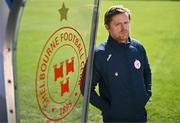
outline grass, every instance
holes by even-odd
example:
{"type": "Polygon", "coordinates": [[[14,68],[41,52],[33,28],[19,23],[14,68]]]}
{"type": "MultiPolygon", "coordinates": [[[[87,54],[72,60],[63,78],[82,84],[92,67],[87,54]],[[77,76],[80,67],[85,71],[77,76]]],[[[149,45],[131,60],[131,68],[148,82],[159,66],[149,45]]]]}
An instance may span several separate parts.
{"type": "MultiPolygon", "coordinates": [[[[180,29],[180,13],[179,15],[180,7],[180,2],[176,1],[129,1],[109,0],[105,0],[101,2],[99,22],[97,38],[97,45],[99,44],[107,38],[107,32],[104,27],[103,22],[103,16],[105,11],[109,6],[117,4],[122,4],[128,8],[132,10],[131,33],[131,37],[138,39],[143,44],[146,49],[149,59],[152,71],[152,84],[153,82],[152,91],[153,93],[150,104],[149,102],[146,107],[148,112],[148,122],[157,122],[176,123],[180,122],[180,82],[179,84],[180,76],[180,65],[179,67],[180,59],[180,29]]],[[[46,5],[45,3],[46,8],[40,2],[31,0],[33,1],[28,1],[22,18],[18,41],[17,60],[17,69],[19,93],[19,102],[21,122],[25,123],[36,122],[48,122],[41,114],[38,110],[36,102],[35,91],[35,73],[38,59],[44,43],[52,32],[62,25],[58,23],[60,17],[54,13],[54,15],[50,15],[53,10],[54,12],[54,8],[60,8],[62,4],[57,5],[52,2],[47,0],[46,5]],[[47,6],[53,6],[52,8],[47,6]],[[55,18],[57,19],[50,19],[55,18]]],[[[96,123],[102,122],[101,112],[97,109],[90,105],[88,119],[88,121],[93,123],[98,122],[96,123]]],[[[75,112],[77,116],[75,119],[71,118],[69,122],[80,122],[81,109],[77,109],[75,112]]],[[[77,21],[74,22],[73,25],[78,25],[77,29],[81,22],[77,23],[77,21]]],[[[67,25],[66,20],[61,23],[67,25]]],[[[88,35],[87,32],[82,35],[88,35]]],[[[85,45],[88,45],[87,41],[85,45]]],[[[78,19],[73,16],[76,19],[74,20],[78,19]]]]}

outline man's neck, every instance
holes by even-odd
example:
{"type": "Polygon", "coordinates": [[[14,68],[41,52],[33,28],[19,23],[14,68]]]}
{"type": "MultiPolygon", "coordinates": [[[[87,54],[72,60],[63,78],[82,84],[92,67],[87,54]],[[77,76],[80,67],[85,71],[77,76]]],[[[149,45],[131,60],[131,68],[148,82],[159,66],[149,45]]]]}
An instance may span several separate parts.
{"type": "Polygon", "coordinates": [[[118,43],[122,43],[127,44],[128,40],[120,40],[122,41],[117,40],[118,43]]]}
{"type": "Polygon", "coordinates": [[[127,41],[128,40],[124,40],[122,41],[121,42],[121,43],[125,43],[126,45],[127,41]]]}

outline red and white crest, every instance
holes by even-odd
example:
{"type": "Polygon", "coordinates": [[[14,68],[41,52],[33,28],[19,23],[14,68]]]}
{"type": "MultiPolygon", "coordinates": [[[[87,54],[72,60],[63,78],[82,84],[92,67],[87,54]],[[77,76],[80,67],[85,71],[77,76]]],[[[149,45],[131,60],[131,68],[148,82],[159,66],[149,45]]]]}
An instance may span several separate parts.
{"type": "Polygon", "coordinates": [[[41,113],[50,121],[60,121],[70,114],[74,111],[77,106],[81,96],[81,92],[80,89],[83,77],[83,72],[87,57],[86,53],[86,49],[83,38],[79,32],[75,29],[71,27],[61,27],[51,34],[44,46],[42,50],[40,55],[36,72],[36,79],[35,83],[36,89],[36,94],[37,104],[41,113]]]}
{"type": "Polygon", "coordinates": [[[140,61],[136,59],[134,62],[134,66],[136,69],[140,69],[141,65],[141,62],[140,61]]]}

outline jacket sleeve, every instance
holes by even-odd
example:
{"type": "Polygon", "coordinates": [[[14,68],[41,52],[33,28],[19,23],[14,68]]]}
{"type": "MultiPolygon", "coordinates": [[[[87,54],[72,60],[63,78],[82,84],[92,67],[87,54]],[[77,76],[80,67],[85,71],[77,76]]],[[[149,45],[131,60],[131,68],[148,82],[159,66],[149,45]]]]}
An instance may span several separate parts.
{"type": "MultiPolygon", "coordinates": [[[[110,109],[109,108],[109,103],[106,102],[102,97],[97,94],[96,89],[98,82],[102,81],[101,80],[101,76],[99,71],[99,67],[96,60],[96,53],[94,58],[93,65],[93,72],[91,84],[90,100],[90,103],[94,106],[101,110],[101,111],[106,110],[110,109]]],[[[83,71],[83,75],[82,80],[80,85],[80,89],[83,96],[84,95],[85,79],[86,70],[87,66],[87,61],[86,63],[83,71]]]]}
{"type": "Polygon", "coordinates": [[[147,93],[149,96],[149,98],[152,94],[151,88],[152,84],[151,77],[151,71],[150,66],[146,52],[144,48],[143,47],[143,52],[144,56],[143,54],[144,62],[144,71],[143,69],[144,75],[144,79],[147,93]]]}
{"type": "Polygon", "coordinates": [[[102,82],[102,78],[100,72],[100,66],[99,68],[100,64],[99,66],[98,62],[101,62],[96,59],[96,56],[95,56],[93,64],[93,72],[92,79],[91,88],[90,103],[102,111],[109,110],[109,103],[102,98],[102,96],[99,96],[96,91],[96,87],[99,82],[102,82]]]}

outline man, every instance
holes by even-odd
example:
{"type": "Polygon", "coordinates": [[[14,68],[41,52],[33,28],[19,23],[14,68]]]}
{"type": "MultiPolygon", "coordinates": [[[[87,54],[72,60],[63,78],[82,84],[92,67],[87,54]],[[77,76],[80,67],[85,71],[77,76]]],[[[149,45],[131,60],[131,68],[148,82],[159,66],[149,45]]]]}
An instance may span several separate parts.
{"type": "Polygon", "coordinates": [[[101,44],[96,48],[95,53],[93,67],[93,75],[92,80],[90,101],[92,105],[93,105],[102,111],[103,119],[104,122],[147,122],[147,114],[145,108],[145,106],[151,95],[151,72],[150,68],[144,47],[136,40],[130,38],[129,34],[130,28],[130,22],[131,16],[130,11],[122,6],[113,6],[105,13],[104,20],[105,26],[108,32],[109,32],[109,36],[107,40],[101,44]],[[99,96],[95,89],[98,83],[99,87],[99,96]]]}

